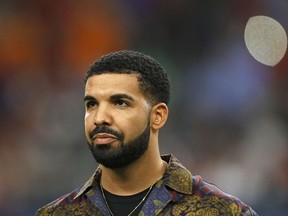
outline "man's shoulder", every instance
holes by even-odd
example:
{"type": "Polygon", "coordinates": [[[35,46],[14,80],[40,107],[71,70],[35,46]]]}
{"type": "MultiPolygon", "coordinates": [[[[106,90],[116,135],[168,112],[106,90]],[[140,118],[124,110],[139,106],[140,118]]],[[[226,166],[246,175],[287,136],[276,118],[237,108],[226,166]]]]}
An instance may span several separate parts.
{"type": "Polygon", "coordinates": [[[76,201],[78,202],[66,202],[65,200],[66,196],[64,196],[52,202],[41,208],[36,212],[35,216],[52,216],[77,215],[98,216],[102,216],[103,214],[88,201],[86,199],[78,200],[76,201]]]}
{"type": "Polygon", "coordinates": [[[193,196],[202,201],[199,202],[210,204],[208,205],[214,204],[212,205],[217,206],[220,208],[226,209],[230,209],[234,211],[240,211],[243,216],[247,215],[252,216],[257,216],[257,215],[252,209],[252,208],[240,200],[240,199],[225,192],[220,189],[215,185],[211,183],[204,181],[201,176],[197,175],[193,175],[192,178],[193,192],[193,196]]]}
{"type": "Polygon", "coordinates": [[[176,212],[181,211],[200,212],[204,212],[208,215],[233,215],[254,216],[258,215],[251,209],[252,208],[241,201],[241,200],[219,189],[216,185],[207,182],[203,180],[201,176],[193,174],[179,162],[179,160],[172,155],[165,155],[161,157],[167,162],[169,162],[167,170],[164,176],[164,183],[169,189],[174,201],[173,208],[176,212]]]}
{"type": "Polygon", "coordinates": [[[66,215],[101,215],[97,209],[93,207],[93,206],[87,199],[85,194],[92,186],[95,182],[100,172],[101,171],[97,170],[96,171],[90,179],[85,183],[81,186],[70,193],[66,194],[39,209],[36,213],[35,216],[66,215]]]}
{"type": "Polygon", "coordinates": [[[43,216],[55,214],[55,211],[59,211],[59,210],[63,211],[65,207],[67,212],[69,208],[73,208],[74,205],[79,203],[74,201],[74,199],[76,195],[76,191],[74,191],[70,193],[62,196],[59,198],[49,203],[41,208],[36,212],[36,216],[40,215],[43,216]]]}
{"type": "Polygon", "coordinates": [[[82,193],[80,196],[77,196],[77,190],[76,190],[71,193],[65,195],[46,205],[41,208],[36,212],[35,216],[52,216],[73,215],[102,216],[103,214],[92,204],[86,198],[82,193]]]}

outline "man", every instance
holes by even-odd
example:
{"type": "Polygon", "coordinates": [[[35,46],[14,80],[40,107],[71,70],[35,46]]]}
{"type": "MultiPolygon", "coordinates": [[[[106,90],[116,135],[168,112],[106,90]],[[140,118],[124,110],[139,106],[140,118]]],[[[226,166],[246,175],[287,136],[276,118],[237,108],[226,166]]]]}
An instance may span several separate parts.
{"type": "Polygon", "coordinates": [[[257,215],[251,208],[236,198],[221,191],[217,187],[202,180],[201,176],[194,176],[172,155],[160,156],[159,150],[158,137],[159,130],[164,126],[168,117],[168,107],[170,86],[167,74],[158,62],[152,58],[139,52],[129,51],[119,51],[104,56],[97,60],[89,69],[85,78],[85,94],[84,101],[86,110],[85,119],[85,132],[89,147],[95,159],[100,165],[92,177],[83,186],[47,205],[37,211],[36,216],[93,215],[129,216],[142,215],[236,215],[257,215]]]}

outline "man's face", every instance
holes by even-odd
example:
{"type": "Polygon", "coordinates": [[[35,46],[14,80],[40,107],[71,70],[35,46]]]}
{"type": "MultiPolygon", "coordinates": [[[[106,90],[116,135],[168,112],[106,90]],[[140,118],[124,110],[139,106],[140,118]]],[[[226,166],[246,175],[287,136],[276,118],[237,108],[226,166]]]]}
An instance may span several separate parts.
{"type": "Polygon", "coordinates": [[[131,74],[104,74],[91,76],[87,81],[85,91],[85,99],[84,97],[86,111],[85,116],[85,134],[91,151],[97,162],[109,168],[119,168],[128,165],[142,156],[148,147],[150,134],[150,113],[151,107],[140,90],[137,79],[137,75],[131,74]]]}

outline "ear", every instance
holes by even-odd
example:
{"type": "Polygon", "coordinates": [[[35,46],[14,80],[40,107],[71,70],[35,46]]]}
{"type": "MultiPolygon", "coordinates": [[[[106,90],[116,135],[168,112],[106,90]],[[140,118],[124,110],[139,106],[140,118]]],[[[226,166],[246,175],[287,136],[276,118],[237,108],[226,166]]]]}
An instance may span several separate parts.
{"type": "Polygon", "coordinates": [[[167,120],[169,112],[168,106],[164,103],[159,103],[155,105],[154,105],[151,111],[151,117],[150,121],[152,129],[158,130],[158,129],[162,128],[165,124],[167,120]]]}

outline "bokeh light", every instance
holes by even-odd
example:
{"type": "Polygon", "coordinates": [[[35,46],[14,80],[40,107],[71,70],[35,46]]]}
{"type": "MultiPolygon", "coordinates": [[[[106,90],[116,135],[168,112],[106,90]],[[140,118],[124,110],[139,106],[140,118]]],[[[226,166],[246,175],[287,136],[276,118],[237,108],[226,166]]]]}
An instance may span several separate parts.
{"type": "Polygon", "coordinates": [[[254,16],[249,19],[246,26],[244,36],[247,48],[253,57],[258,61],[266,65],[273,66],[280,62],[280,61],[284,56],[286,52],[287,48],[287,36],[285,30],[279,22],[272,18],[267,16],[254,16]]]}

